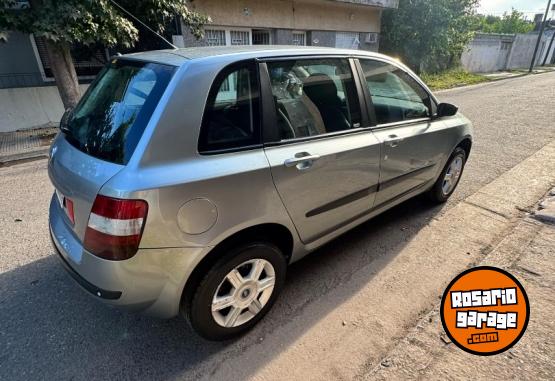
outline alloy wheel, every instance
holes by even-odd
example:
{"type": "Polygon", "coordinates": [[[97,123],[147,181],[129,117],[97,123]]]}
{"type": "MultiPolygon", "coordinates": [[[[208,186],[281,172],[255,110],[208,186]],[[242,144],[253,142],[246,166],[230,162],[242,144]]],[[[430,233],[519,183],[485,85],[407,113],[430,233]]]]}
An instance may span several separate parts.
{"type": "Polygon", "coordinates": [[[252,259],[238,265],[226,275],[218,287],[213,297],[211,309],[213,318],[218,325],[228,328],[240,326],[255,317],[264,307],[268,302],[273,292],[275,281],[275,270],[271,263],[263,259],[252,259]]]}
{"type": "Polygon", "coordinates": [[[454,157],[449,166],[445,174],[442,185],[442,191],[444,195],[450,194],[458,182],[462,172],[463,164],[463,160],[462,156],[458,155],[458,156],[454,157]]]}

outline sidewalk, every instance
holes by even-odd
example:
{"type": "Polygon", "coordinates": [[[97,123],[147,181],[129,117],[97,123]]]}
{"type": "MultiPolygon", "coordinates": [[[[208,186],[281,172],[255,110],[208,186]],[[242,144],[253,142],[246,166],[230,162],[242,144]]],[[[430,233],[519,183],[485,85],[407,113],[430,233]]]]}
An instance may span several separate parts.
{"type": "Polygon", "coordinates": [[[6,165],[11,162],[18,162],[40,158],[47,157],[49,147],[54,137],[59,130],[54,127],[43,128],[0,133],[0,167],[6,165]]]}
{"type": "Polygon", "coordinates": [[[541,74],[550,72],[555,71],[555,66],[536,66],[531,73],[526,69],[518,69],[503,71],[499,71],[491,73],[480,73],[491,80],[497,80],[513,78],[531,74],[541,74]]]}
{"type": "Polygon", "coordinates": [[[513,348],[501,354],[489,357],[475,356],[460,350],[448,339],[442,328],[439,312],[439,305],[419,320],[417,324],[383,360],[362,378],[375,380],[396,379],[484,379],[499,380],[518,379],[522,380],[555,379],[555,370],[553,363],[555,356],[555,295],[555,262],[553,256],[555,252],[555,187],[545,200],[538,205],[533,212],[524,217],[510,233],[478,264],[499,267],[507,270],[521,281],[527,292],[531,306],[531,316],[529,325],[523,337],[513,348]]]}

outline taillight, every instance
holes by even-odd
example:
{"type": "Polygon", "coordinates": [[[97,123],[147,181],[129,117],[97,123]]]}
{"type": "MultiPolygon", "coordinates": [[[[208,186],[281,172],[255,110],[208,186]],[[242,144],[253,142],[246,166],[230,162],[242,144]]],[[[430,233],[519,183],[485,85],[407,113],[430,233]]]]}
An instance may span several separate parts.
{"type": "Polygon", "coordinates": [[[123,260],[131,258],[137,252],[148,210],[148,205],[146,201],[142,200],[129,200],[119,199],[98,195],[95,200],[90,214],[84,240],[84,246],[87,251],[99,257],[110,260],[123,260]]]}

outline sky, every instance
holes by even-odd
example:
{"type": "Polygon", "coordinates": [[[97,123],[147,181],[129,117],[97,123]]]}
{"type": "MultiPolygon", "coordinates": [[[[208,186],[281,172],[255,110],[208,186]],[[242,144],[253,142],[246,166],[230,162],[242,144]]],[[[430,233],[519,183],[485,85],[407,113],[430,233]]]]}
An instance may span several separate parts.
{"type": "Polygon", "coordinates": [[[530,20],[532,19],[535,13],[544,13],[548,0],[482,0],[478,11],[483,14],[501,15],[505,12],[510,12],[511,8],[514,8],[526,14],[530,20]]]}

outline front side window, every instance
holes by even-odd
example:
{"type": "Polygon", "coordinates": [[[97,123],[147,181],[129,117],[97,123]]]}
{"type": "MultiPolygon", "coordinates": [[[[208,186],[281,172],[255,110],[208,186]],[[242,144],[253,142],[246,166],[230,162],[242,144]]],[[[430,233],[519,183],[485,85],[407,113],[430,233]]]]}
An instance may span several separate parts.
{"type": "Polygon", "coordinates": [[[114,60],[100,73],[95,81],[89,88],[75,109],[64,117],[61,124],[61,128],[64,132],[68,141],[77,148],[93,157],[119,164],[126,164],[133,153],[155,108],[175,71],[176,67],[146,62],[119,60],[114,60]]]}
{"type": "Polygon", "coordinates": [[[361,65],[373,103],[378,124],[382,124],[406,121],[414,119],[424,118],[430,116],[431,100],[429,95],[413,78],[401,69],[395,66],[384,62],[371,60],[360,60],[361,65]]]}
{"type": "Polygon", "coordinates": [[[339,131],[348,130],[360,122],[360,110],[348,59],[326,58],[324,59],[306,59],[271,62],[267,63],[277,114],[280,140],[308,137],[339,131]]]}
{"type": "Polygon", "coordinates": [[[255,65],[250,63],[231,66],[220,73],[214,82],[210,92],[203,119],[199,143],[199,152],[239,148],[260,143],[258,107],[259,101],[259,93],[255,65]]]}

